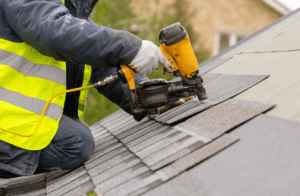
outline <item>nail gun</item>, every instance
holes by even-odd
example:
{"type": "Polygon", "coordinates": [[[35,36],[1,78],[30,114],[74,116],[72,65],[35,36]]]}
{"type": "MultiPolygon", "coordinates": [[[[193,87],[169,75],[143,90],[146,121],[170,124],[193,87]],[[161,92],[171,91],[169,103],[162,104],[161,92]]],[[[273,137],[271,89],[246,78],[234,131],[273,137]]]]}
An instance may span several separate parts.
{"type": "MultiPolygon", "coordinates": [[[[133,113],[138,113],[146,111],[150,115],[154,115],[159,113],[158,108],[167,105],[175,103],[181,98],[197,95],[200,101],[204,100],[207,98],[205,89],[202,84],[204,82],[199,74],[199,66],[191,45],[188,35],[184,27],[178,22],[161,30],[159,37],[160,44],[160,48],[163,53],[168,59],[172,66],[171,70],[173,71],[174,76],[177,76],[181,80],[171,82],[164,79],[155,79],[142,82],[136,87],[134,81],[135,72],[127,66],[121,65],[116,75],[110,76],[106,78],[106,82],[102,81],[102,86],[108,82],[112,82],[114,79],[119,78],[125,83],[129,84],[131,95],[131,109],[133,113]]],[[[164,73],[171,68],[164,68],[164,73]]],[[[100,84],[95,83],[94,85],[99,86],[100,84]]]]}

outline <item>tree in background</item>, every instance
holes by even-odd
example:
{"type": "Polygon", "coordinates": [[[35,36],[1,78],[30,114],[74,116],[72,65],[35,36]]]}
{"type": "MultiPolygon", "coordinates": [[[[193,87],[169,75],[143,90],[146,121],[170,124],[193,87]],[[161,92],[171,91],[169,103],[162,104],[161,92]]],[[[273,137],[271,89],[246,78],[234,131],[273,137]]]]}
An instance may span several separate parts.
{"type": "MultiPolygon", "coordinates": [[[[174,13],[166,12],[164,13],[162,18],[158,17],[157,13],[152,14],[148,19],[139,19],[133,12],[130,6],[131,0],[103,0],[98,2],[90,18],[100,25],[122,30],[129,30],[134,23],[138,28],[137,36],[143,39],[149,40],[159,46],[159,36],[160,30],[176,22],[180,22],[188,32],[193,48],[195,48],[195,44],[198,43],[198,37],[194,31],[189,19],[195,14],[189,11],[190,7],[186,0],[175,0],[172,6],[174,13]]],[[[102,95],[98,93],[96,89],[90,89],[87,99],[87,108],[83,120],[89,125],[90,125],[96,122],[119,109],[120,107],[113,103],[102,95]]],[[[147,75],[150,79],[161,78],[168,80],[173,78],[172,74],[163,75],[163,70],[161,65],[159,70],[147,75]]],[[[207,50],[203,49],[194,51],[199,63],[209,58],[210,54],[207,50]]],[[[157,5],[160,1],[156,0],[157,5]]]]}

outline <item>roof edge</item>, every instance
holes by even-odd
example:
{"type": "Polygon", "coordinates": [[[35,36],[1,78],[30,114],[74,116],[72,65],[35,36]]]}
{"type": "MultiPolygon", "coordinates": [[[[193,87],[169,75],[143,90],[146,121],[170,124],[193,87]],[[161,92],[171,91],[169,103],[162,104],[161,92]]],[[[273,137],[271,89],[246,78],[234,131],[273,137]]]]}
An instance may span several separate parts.
{"type": "Polygon", "coordinates": [[[264,2],[271,7],[280,13],[284,15],[288,14],[288,13],[292,12],[292,9],[289,7],[284,3],[280,1],[276,0],[263,0],[263,2],[264,2]]]}

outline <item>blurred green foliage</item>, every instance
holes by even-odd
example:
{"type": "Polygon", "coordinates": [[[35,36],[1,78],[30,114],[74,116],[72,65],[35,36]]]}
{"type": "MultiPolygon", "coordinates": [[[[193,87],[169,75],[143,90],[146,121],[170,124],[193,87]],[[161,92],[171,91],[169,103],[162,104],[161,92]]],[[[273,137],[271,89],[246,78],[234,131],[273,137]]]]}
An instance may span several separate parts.
{"type": "MultiPolygon", "coordinates": [[[[160,30],[176,22],[180,22],[185,27],[187,31],[193,47],[193,49],[199,38],[193,29],[189,19],[195,14],[189,11],[189,6],[186,0],[176,0],[172,6],[174,12],[172,14],[168,12],[163,13],[163,17],[158,17],[158,13],[154,13],[146,19],[142,19],[134,14],[130,6],[131,0],[101,0],[96,5],[90,17],[94,21],[99,25],[106,26],[116,29],[123,30],[129,30],[131,25],[135,24],[139,27],[137,35],[142,39],[149,40],[159,46],[159,34],[160,30]]],[[[119,109],[119,106],[113,103],[105,97],[97,92],[94,88],[89,90],[87,101],[87,108],[83,120],[89,125],[91,125],[108,115],[119,109]]],[[[150,79],[161,78],[168,80],[173,78],[172,74],[163,75],[163,70],[161,65],[159,69],[147,75],[150,79]]],[[[194,51],[199,63],[210,57],[210,52],[204,49],[194,51]]],[[[160,1],[156,0],[157,5],[160,1]]]]}
{"type": "Polygon", "coordinates": [[[93,190],[92,190],[85,195],[87,196],[97,196],[93,190]]]}

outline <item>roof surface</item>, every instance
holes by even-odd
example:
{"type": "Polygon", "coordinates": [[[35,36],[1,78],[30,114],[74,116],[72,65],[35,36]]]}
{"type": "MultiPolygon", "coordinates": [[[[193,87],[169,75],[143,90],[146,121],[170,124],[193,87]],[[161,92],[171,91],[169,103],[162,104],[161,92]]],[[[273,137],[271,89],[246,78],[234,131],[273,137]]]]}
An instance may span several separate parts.
{"type": "Polygon", "coordinates": [[[4,180],[0,180],[0,195],[14,195],[82,195],[93,189],[99,190],[104,196],[141,195],[208,195],[213,196],[222,195],[297,195],[299,190],[299,169],[298,165],[300,158],[298,151],[300,144],[298,140],[300,132],[300,110],[298,99],[300,91],[299,89],[298,64],[300,60],[298,40],[300,10],[297,10],[226,50],[200,65],[208,95],[208,100],[200,103],[196,98],[187,102],[183,105],[172,109],[154,119],[146,118],[140,122],[136,122],[133,117],[120,110],[96,123],[90,127],[96,142],[95,151],[88,161],[81,167],[74,170],[62,171],[4,180]]]}

